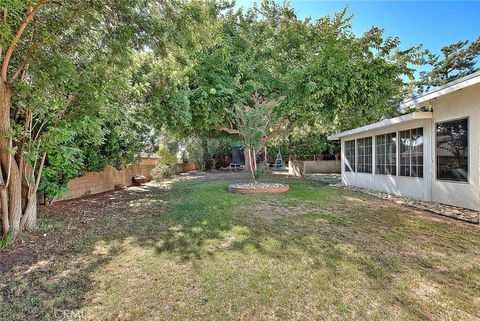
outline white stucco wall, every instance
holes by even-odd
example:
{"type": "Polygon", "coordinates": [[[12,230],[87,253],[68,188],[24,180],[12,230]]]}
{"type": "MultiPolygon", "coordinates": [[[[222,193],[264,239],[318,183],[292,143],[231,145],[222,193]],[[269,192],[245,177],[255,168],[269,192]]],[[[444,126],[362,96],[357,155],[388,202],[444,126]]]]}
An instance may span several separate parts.
{"type": "MultiPolygon", "coordinates": [[[[419,199],[430,200],[471,209],[480,210],[480,83],[449,94],[442,96],[430,101],[433,111],[432,119],[419,119],[368,131],[362,133],[341,137],[342,151],[342,158],[341,165],[343,182],[348,185],[353,185],[386,192],[402,196],[407,196],[419,199]],[[396,132],[398,141],[398,131],[423,127],[424,139],[424,178],[361,173],[345,171],[344,143],[349,140],[367,137],[373,137],[373,170],[375,170],[375,136],[380,134],[396,132]],[[435,136],[435,130],[437,122],[467,118],[469,119],[469,165],[468,182],[456,182],[436,179],[435,136]]],[[[397,174],[399,173],[398,160],[398,147],[397,150],[397,174]]]]}
{"type": "MultiPolygon", "coordinates": [[[[364,133],[342,137],[341,141],[342,147],[342,180],[344,184],[358,186],[371,189],[390,193],[401,196],[406,196],[424,200],[431,200],[431,178],[428,174],[431,170],[431,119],[419,119],[395,125],[372,130],[364,133]],[[392,175],[375,174],[375,135],[397,132],[397,145],[398,143],[399,131],[417,128],[423,127],[424,137],[424,178],[408,177],[392,175]],[[365,137],[372,137],[373,146],[373,173],[345,172],[344,142],[349,140],[362,138],[365,137]]],[[[397,173],[399,173],[399,165],[397,160],[397,173]]]]}
{"type": "MultiPolygon", "coordinates": [[[[435,130],[435,124],[439,122],[453,120],[468,117],[469,121],[468,125],[469,129],[468,133],[469,137],[469,163],[468,182],[453,182],[438,180],[436,178],[436,172],[435,159],[432,160],[432,199],[435,201],[454,205],[473,209],[480,210],[480,153],[480,83],[455,92],[439,97],[431,102],[433,110],[433,130],[435,130]]],[[[432,151],[434,152],[435,146],[435,135],[433,135],[432,151]]]]}

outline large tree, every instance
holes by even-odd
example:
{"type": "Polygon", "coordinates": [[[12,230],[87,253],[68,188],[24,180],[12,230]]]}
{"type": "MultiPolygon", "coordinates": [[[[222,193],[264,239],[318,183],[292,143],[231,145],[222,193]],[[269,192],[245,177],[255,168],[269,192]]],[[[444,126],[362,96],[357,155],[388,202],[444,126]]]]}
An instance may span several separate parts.
{"type": "Polygon", "coordinates": [[[446,46],[441,48],[441,54],[435,54],[428,52],[426,63],[432,69],[429,71],[422,71],[420,74],[420,79],[417,83],[418,88],[421,92],[428,90],[432,87],[440,86],[446,83],[480,70],[478,63],[478,58],[480,55],[480,37],[473,41],[463,40],[446,46]]]}
{"type": "Polygon", "coordinates": [[[157,85],[150,88],[148,99],[154,102],[153,115],[159,124],[186,135],[194,134],[215,135],[219,132],[244,137],[235,111],[258,106],[252,97],[260,97],[264,101],[275,102],[272,113],[278,121],[271,127],[265,129],[263,141],[267,141],[279,133],[284,133],[298,126],[321,124],[330,131],[356,126],[390,116],[396,112],[396,104],[401,98],[403,86],[402,76],[412,77],[412,70],[407,66],[419,58],[418,48],[401,51],[398,38],[384,38],[382,29],[374,28],[359,37],[351,31],[350,18],[344,12],[317,20],[299,19],[292,8],[265,0],[261,6],[255,6],[246,11],[207,3],[202,13],[203,20],[190,27],[196,31],[201,45],[192,46],[190,42],[183,43],[176,38],[171,41],[178,50],[173,52],[168,64],[161,64],[155,73],[157,85]],[[166,83],[172,84],[172,74],[178,80],[173,87],[162,87],[166,83]],[[215,26],[202,34],[202,25],[215,26]]]}
{"type": "Polygon", "coordinates": [[[23,229],[34,229],[36,225],[36,194],[41,182],[44,164],[70,166],[76,161],[80,162],[81,145],[74,142],[82,137],[84,144],[99,146],[106,140],[107,128],[111,129],[121,125],[126,113],[134,48],[142,48],[148,22],[150,1],[111,0],[73,1],[26,1],[15,0],[1,3],[0,57],[1,70],[0,85],[0,204],[2,210],[2,223],[4,236],[11,231],[16,234],[23,229]]]}

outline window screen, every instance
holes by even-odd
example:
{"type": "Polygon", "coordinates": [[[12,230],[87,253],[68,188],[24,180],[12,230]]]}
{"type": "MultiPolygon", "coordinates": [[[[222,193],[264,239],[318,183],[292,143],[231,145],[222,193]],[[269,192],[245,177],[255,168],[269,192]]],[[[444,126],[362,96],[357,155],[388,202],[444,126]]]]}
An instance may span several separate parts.
{"type": "Polygon", "coordinates": [[[436,124],[436,157],[437,179],[468,182],[468,119],[462,119],[453,121],[444,122],[436,124]]]}
{"type": "Polygon", "coordinates": [[[399,169],[400,171],[399,176],[423,177],[423,128],[417,128],[415,129],[408,130],[399,132],[400,151],[399,160],[400,158],[399,169]]]}
{"type": "Polygon", "coordinates": [[[376,147],[376,174],[385,174],[396,175],[396,143],[397,139],[396,137],[396,133],[387,133],[389,134],[377,135],[375,143],[376,147]]]}
{"type": "Polygon", "coordinates": [[[357,158],[357,172],[372,173],[372,137],[362,138],[357,140],[358,147],[357,150],[358,155],[357,158]]]}
{"type": "Polygon", "coordinates": [[[345,141],[345,146],[344,144],[345,152],[344,150],[345,160],[345,171],[354,172],[355,170],[355,140],[351,140],[349,141],[345,141]]]}

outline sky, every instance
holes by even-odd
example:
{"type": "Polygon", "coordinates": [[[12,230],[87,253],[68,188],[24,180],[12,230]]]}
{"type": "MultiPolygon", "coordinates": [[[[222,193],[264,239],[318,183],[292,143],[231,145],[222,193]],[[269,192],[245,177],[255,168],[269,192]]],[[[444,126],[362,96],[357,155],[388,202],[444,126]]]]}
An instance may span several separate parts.
{"type": "MultiPolygon", "coordinates": [[[[352,22],[353,31],[357,34],[361,34],[374,26],[385,29],[385,34],[389,36],[397,36],[401,41],[401,48],[406,49],[420,44],[437,54],[443,46],[462,40],[468,40],[472,41],[480,37],[480,1],[346,1],[294,0],[289,2],[297,12],[300,18],[310,17],[317,18],[338,12],[348,5],[348,13],[354,15],[352,22]]],[[[248,7],[253,4],[255,0],[237,0],[237,5],[248,7]]]]}

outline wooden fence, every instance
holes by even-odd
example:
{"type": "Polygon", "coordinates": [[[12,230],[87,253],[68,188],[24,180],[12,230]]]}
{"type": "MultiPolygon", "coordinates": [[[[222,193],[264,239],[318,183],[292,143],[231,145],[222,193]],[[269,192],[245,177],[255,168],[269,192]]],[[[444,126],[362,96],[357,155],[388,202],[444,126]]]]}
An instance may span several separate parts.
{"type": "Polygon", "coordinates": [[[100,172],[88,172],[83,176],[73,180],[68,183],[69,190],[61,196],[60,200],[65,200],[77,198],[88,195],[105,192],[113,190],[115,185],[120,184],[128,186],[132,185],[132,177],[138,175],[142,175],[151,180],[151,171],[159,159],[154,158],[142,158],[141,164],[129,166],[123,169],[119,170],[111,166],[109,166],[100,172]]]}

